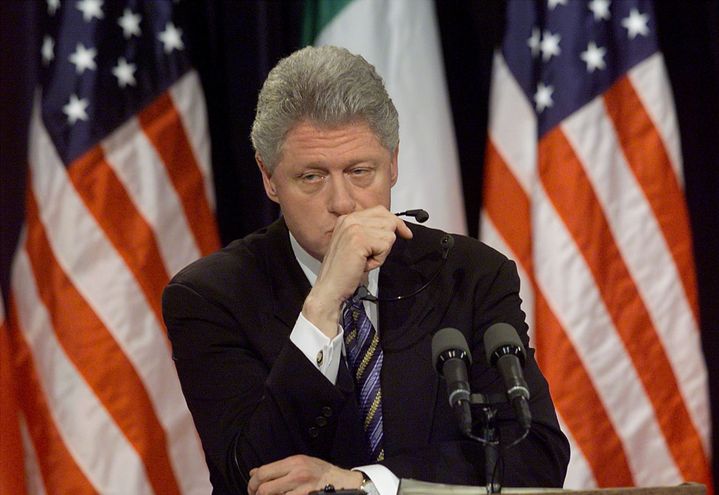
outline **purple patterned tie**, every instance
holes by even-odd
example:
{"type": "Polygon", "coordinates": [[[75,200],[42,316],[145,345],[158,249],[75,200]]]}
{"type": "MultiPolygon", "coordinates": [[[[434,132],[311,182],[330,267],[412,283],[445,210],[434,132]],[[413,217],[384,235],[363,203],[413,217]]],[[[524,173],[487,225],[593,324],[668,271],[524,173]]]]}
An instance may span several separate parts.
{"type": "Polygon", "coordinates": [[[359,402],[364,421],[364,426],[372,460],[380,461],[384,459],[384,452],[382,444],[383,433],[382,404],[380,381],[380,372],[383,360],[383,354],[379,342],[378,335],[365,311],[362,300],[348,299],[343,312],[343,324],[345,344],[349,369],[354,379],[359,402]]]}

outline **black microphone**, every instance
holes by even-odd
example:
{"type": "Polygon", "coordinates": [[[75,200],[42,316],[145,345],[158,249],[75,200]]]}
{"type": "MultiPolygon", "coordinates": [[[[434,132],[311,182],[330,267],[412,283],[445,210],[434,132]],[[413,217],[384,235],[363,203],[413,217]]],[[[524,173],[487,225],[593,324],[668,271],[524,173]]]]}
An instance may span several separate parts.
{"type": "Polygon", "coordinates": [[[524,380],[522,368],[526,359],[526,353],[522,343],[514,327],[506,323],[496,323],[488,328],[484,336],[484,344],[488,363],[498,369],[504,381],[507,396],[514,408],[519,423],[525,430],[529,430],[531,426],[531,414],[528,404],[530,393],[526,381],[524,380]]]}
{"type": "Polygon", "coordinates": [[[433,362],[439,375],[445,378],[447,385],[450,406],[455,412],[460,430],[466,435],[471,435],[472,423],[470,404],[470,390],[468,376],[468,369],[471,365],[471,354],[463,334],[455,328],[443,328],[434,335],[432,341],[432,352],[433,362]]]}
{"type": "Polygon", "coordinates": [[[429,215],[427,211],[422,209],[414,209],[401,212],[395,213],[396,216],[410,216],[415,218],[418,223],[424,223],[429,219],[429,215]]]}

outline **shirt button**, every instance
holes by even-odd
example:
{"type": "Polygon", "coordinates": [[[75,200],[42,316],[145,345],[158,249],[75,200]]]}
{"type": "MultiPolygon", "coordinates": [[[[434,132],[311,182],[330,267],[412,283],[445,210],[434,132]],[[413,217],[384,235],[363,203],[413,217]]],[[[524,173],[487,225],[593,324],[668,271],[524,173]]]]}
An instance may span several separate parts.
{"type": "Polygon", "coordinates": [[[326,426],[328,422],[326,417],[322,416],[318,416],[315,420],[315,424],[316,422],[317,426],[322,427],[326,426]]]}
{"type": "Polygon", "coordinates": [[[333,413],[332,408],[329,406],[323,406],[321,410],[322,415],[327,418],[331,417],[333,413]]]}
{"type": "Polygon", "coordinates": [[[323,351],[321,350],[317,353],[316,358],[316,363],[318,367],[321,366],[321,365],[323,361],[323,351]]]}
{"type": "Polygon", "coordinates": [[[310,427],[308,430],[308,433],[311,438],[316,438],[319,436],[319,432],[318,428],[314,427],[310,427]]]}

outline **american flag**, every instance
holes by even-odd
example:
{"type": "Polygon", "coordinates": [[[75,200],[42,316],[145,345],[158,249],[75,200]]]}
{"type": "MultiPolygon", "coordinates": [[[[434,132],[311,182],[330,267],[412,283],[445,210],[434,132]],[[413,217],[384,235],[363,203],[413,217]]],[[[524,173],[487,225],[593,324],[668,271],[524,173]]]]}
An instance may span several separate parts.
{"type": "Polygon", "coordinates": [[[687,209],[684,197],[680,143],[671,90],[659,48],[651,1],[636,0],[508,0],[505,39],[494,60],[481,232],[483,239],[517,259],[523,282],[522,295],[540,365],[547,377],[564,431],[569,436],[573,452],[566,483],[568,487],[672,485],[687,480],[706,483],[711,493],[710,430],[707,375],[701,349],[696,282],[687,209]]]}
{"type": "Polygon", "coordinates": [[[210,164],[207,122],[198,76],[188,62],[185,34],[172,18],[177,3],[169,0],[128,1],[78,0],[47,0],[43,11],[40,83],[31,116],[26,219],[12,270],[8,325],[14,370],[19,390],[20,422],[28,490],[32,493],[210,493],[210,485],[201,447],[179,385],[161,316],[160,295],[169,278],[183,266],[218,247],[210,164]]]}

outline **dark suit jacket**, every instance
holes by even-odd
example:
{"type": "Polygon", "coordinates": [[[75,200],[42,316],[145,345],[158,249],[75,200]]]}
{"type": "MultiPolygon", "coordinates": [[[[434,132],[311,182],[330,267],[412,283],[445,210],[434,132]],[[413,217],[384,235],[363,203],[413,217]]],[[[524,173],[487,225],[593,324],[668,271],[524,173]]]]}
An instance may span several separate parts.
{"type": "MultiPolygon", "coordinates": [[[[370,464],[351,377],[342,364],[336,384],[331,384],[288,338],[311,286],[292,253],[286,226],[281,220],[187,267],[172,279],[163,296],[163,311],[182,388],[203,444],[215,493],[245,493],[249,469],[297,453],[318,457],[343,467],[370,464]]],[[[484,484],[484,458],[482,446],[461,436],[448,403],[446,387],[433,368],[431,354],[432,333],[449,325],[464,332],[475,360],[470,377],[473,392],[503,392],[500,376],[485,363],[482,335],[488,326],[499,321],[513,324],[527,346],[527,329],[518,294],[519,281],[514,263],[479,241],[459,235],[442,266],[441,232],[412,224],[413,240],[398,239],[380,272],[379,285],[381,297],[405,294],[419,288],[440,268],[439,276],[424,291],[403,301],[379,303],[379,332],[384,355],[382,377],[385,465],[398,476],[438,482],[484,484]]],[[[530,351],[524,373],[531,392],[532,431],[524,441],[504,453],[504,481],[507,486],[562,486],[570,448],[558,425],[547,386],[530,351]]],[[[505,443],[517,437],[510,406],[499,408],[500,429],[505,443]]]]}

